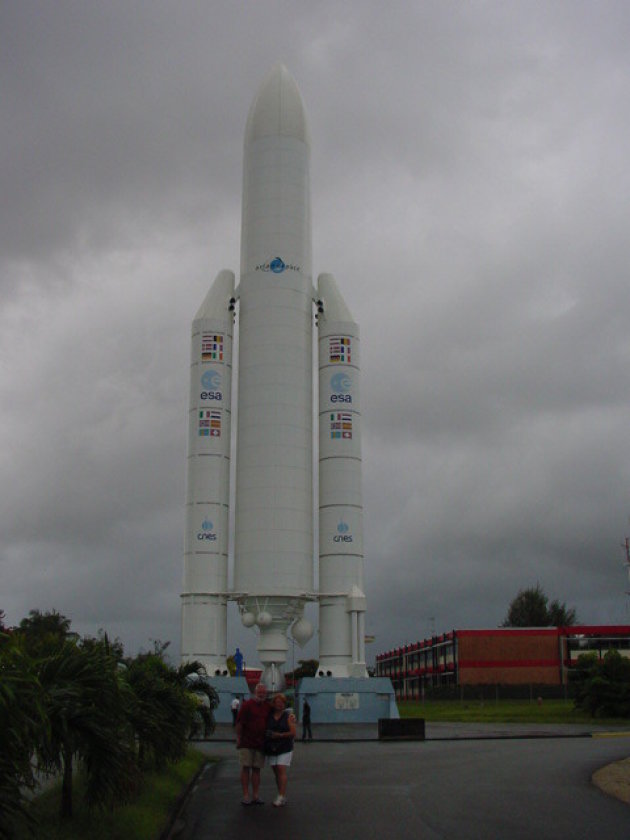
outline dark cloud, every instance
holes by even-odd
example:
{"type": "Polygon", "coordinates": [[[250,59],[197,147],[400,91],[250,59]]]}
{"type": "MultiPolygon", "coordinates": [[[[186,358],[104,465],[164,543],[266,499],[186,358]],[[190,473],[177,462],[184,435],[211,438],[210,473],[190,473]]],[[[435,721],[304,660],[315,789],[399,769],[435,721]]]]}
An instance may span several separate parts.
{"type": "MultiPolygon", "coordinates": [[[[289,66],[303,93],[311,121],[314,270],[334,273],[362,332],[368,630],[378,635],[373,651],[450,626],[495,626],[519,588],[540,582],[549,595],[573,604],[584,621],[628,621],[620,542],[627,528],[630,340],[628,334],[627,158],[630,12],[624,2],[585,3],[361,4],[361,8],[306,2],[217,3],[87,4],[20,1],[2,4],[0,189],[2,457],[0,607],[16,622],[32,608],[61,609],[83,633],[103,627],[135,647],[168,638],[178,650],[190,321],[217,271],[238,266],[243,128],[251,98],[268,68],[280,58],[289,66]]],[[[253,647],[230,607],[230,640],[252,657],[253,647]]]]}

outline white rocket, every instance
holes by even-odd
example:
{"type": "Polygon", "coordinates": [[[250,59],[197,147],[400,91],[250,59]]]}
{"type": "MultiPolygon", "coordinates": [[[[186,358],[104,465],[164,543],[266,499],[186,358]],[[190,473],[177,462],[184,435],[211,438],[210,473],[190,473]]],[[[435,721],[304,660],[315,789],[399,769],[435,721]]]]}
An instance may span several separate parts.
{"type": "Polygon", "coordinates": [[[186,535],[182,605],[182,658],[202,660],[210,675],[226,673],[226,600],[237,600],[244,626],[258,629],[258,650],[267,684],[281,685],[280,669],[287,659],[287,628],[301,646],[312,636],[312,627],[303,614],[308,600],[319,600],[320,674],[338,677],[365,676],[363,570],[358,331],[331,275],[321,275],[314,290],[311,270],[310,139],[305,111],[297,85],[283,65],[276,65],[262,85],[251,106],[245,132],[240,285],[234,289],[234,273],[221,271],[193,321],[192,336],[186,535]],[[239,318],[234,561],[234,590],[227,590],[228,523],[231,413],[232,329],[236,304],[239,318]],[[313,334],[314,310],[319,330],[319,589],[314,585],[313,416],[313,334]]]}

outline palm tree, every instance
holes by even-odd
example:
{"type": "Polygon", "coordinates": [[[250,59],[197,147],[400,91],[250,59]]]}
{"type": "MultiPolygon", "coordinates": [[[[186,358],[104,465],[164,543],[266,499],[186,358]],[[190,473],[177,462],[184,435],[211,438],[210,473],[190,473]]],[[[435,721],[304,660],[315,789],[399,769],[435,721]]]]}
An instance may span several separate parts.
{"type": "Polygon", "coordinates": [[[42,686],[44,707],[48,722],[48,730],[38,750],[38,756],[44,769],[62,772],[61,816],[65,818],[72,816],[72,784],[75,755],[85,765],[87,778],[87,800],[92,804],[104,804],[127,798],[133,789],[135,781],[135,768],[132,733],[126,717],[126,687],[119,678],[116,661],[98,646],[91,650],[85,650],[73,642],[67,640],[56,653],[40,662],[39,677],[42,686]]]}
{"type": "Polygon", "coordinates": [[[45,726],[45,720],[40,698],[41,688],[31,659],[25,655],[18,641],[0,633],[2,643],[0,647],[0,803],[0,839],[14,836],[15,823],[20,820],[30,821],[24,791],[35,787],[34,769],[31,757],[35,750],[40,733],[45,726]]]}
{"type": "MultiPolygon", "coordinates": [[[[214,710],[219,704],[219,698],[217,692],[199,672],[205,673],[202,663],[195,661],[182,663],[175,673],[175,678],[178,684],[193,697],[196,703],[196,713],[195,718],[200,718],[203,728],[203,738],[213,733],[216,725],[214,715],[214,710]]],[[[195,728],[196,719],[190,733],[191,738],[195,728]]]]}
{"type": "Polygon", "coordinates": [[[180,759],[186,751],[186,735],[194,714],[195,706],[190,698],[183,692],[171,675],[170,668],[158,654],[140,654],[128,662],[125,677],[131,690],[133,699],[128,709],[128,716],[136,737],[138,748],[138,762],[141,769],[153,763],[160,768],[165,762],[180,759]]]}
{"type": "Polygon", "coordinates": [[[218,698],[215,691],[201,680],[193,681],[189,678],[201,667],[200,663],[187,663],[176,669],[164,660],[165,646],[156,645],[153,653],[142,653],[133,659],[127,660],[125,676],[134,697],[128,708],[129,718],[135,734],[138,746],[138,763],[142,769],[152,762],[159,767],[166,762],[177,760],[185,754],[187,747],[187,739],[195,724],[195,719],[200,716],[207,730],[214,731],[213,709],[218,705],[218,698]]]}
{"type": "Polygon", "coordinates": [[[16,820],[28,819],[23,789],[35,787],[34,758],[40,771],[62,773],[61,815],[65,818],[72,816],[73,774],[78,761],[86,771],[88,802],[99,806],[129,799],[139,781],[140,768],[151,761],[158,765],[183,757],[195,718],[201,716],[207,731],[214,729],[213,709],[219,704],[216,692],[195,674],[201,664],[191,662],[176,669],[164,662],[165,645],[156,644],[153,652],[122,663],[123,648],[118,640],[112,643],[105,634],[79,642],[69,631],[71,621],[58,614],[32,611],[11,636],[0,631],[0,833],[0,840],[13,836],[16,820]]]}

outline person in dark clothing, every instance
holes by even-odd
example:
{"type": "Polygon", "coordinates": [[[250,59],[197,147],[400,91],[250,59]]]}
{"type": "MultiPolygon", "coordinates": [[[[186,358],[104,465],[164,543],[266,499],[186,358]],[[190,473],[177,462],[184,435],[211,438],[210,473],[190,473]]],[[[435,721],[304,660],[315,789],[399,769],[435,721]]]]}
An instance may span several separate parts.
{"type": "Polygon", "coordinates": [[[305,741],[308,732],[308,740],[312,742],[311,715],[311,708],[306,697],[304,700],[302,711],[302,741],[305,741]]]}
{"type": "Polygon", "coordinates": [[[271,766],[276,780],[278,795],[272,804],[276,807],[283,807],[286,803],[286,793],[288,778],[288,769],[291,763],[296,732],[296,725],[295,716],[286,710],[286,699],[284,695],[278,693],[272,700],[272,709],[267,720],[267,728],[265,742],[265,751],[269,765],[271,766]]]}
{"type": "Polygon", "coordinates": [[[271,710],[271,706],[267,701],[267,689],[263,683],[256,685],[254,698],[245,701],[241,704],[237,717],[235,729],[241,770],[240,777],[243,795],[242,804],[246,806],[251,805],[260,805],[264,802],[259,798],[260,774],[261,769],[264,765],[264,753],[265,733],[267,726],[267,719],[271,710]],[[248,791],[251,778],[252,796],[248,791]]]}

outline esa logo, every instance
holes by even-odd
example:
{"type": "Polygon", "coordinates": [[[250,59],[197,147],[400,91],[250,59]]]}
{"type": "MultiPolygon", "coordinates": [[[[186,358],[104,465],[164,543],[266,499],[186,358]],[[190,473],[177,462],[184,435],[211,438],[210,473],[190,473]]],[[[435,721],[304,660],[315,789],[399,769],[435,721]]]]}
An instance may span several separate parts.
{"type": "Polygon", "coordinates": [[[348,543],[353,541],[352,535],[348,533],[349,531],[349,525],[342,520],[341,520],[337,527],[337,534],[333,537],[333,541],[338,543],[340,542],[344,542],[348,543]]]}
{"type": "Polygon", "coordinates": [[[348,392],[352,386],[352,379],[344,372],[337,372],[331,377],[330,384],[331,394],[330,399],[331,403],[352,403],[352,396],[348,392]]]}
{"type": "Polygon", "coordinates": [[[214,530],[214,525],[210,520],[206,519],[202,522],[201,528],[202,530],[197,533],[197,540],[202,541],[217,541],[217,536],[214,530]]]}
{"type": "Polygon", "coordinates": [[[200,394],[200,400],[222,400],[223,396],[220,389],[221,383],[221,375],[215,370],[209,369],[202,374],[201,381],[201,385],[203,389],[200,394]]]}

